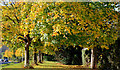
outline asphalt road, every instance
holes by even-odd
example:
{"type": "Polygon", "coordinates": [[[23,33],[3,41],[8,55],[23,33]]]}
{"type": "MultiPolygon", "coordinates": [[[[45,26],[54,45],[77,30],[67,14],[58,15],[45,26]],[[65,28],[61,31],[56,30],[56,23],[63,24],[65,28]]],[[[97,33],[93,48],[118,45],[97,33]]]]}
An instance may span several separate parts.
{"type": "MultiPolygon", "coordinates": [[[[7,64],[12,62],[0,62],[0,64],[7,64]]],[[[17,63],[19,62],[15,62],[13,63],[17,63]]]]}

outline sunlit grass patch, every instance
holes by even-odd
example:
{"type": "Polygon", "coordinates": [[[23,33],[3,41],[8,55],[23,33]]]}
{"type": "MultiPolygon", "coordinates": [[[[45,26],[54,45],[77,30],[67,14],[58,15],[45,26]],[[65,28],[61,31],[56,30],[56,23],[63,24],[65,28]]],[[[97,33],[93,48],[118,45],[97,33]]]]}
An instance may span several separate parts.
{"type": "Polygon", "coordinates": [[[21,63],[13,64],[3,67],[4,68],[23,68],[24,67],[24,63],[23,62],[21,63]]]}
{"type": "MultiPolygon", "coordinates": [[[[61,62],[49,61],[45,61],[42,63],[38,63],[38,65],[32,64],[30,61],[30,65],[34,67],[35,68],[89,68],[89,66],[87,67],[83,65],[66,65],[59,63],[61,62]]],[[[2,68],[24,68],[24,62],[20,63],[9,65],[2,68]]]]}

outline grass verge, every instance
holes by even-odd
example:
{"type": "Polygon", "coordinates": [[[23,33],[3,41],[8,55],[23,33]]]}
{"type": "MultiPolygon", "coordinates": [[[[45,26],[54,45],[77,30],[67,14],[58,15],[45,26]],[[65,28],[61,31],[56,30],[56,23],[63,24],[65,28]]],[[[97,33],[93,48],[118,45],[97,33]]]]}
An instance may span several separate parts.
{"type": "MultiPolygon", "coordinates": [[[[38,63],[38,65],[36,65],[31,62],[31,64],[29,64],[35,68],[90,68],[83,65],[65,65],[58,62],[52,61],[45,61],[42,63],[38,63]]],[[[24,68],[24,63],[22,61],[21,63],[13,64],[3,67],[4,68],[24,68]]]]}

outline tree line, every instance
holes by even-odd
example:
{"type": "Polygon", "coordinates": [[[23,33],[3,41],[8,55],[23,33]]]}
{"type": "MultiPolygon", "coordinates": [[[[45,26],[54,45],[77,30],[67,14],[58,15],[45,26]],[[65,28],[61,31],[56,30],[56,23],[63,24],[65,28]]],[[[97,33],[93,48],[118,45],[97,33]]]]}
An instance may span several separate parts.
{"type": "Polygon", "coordinates": [[[119,13],[113,10],[115,5],[111,6],[112,2],[108,3],[100,2],[92,3],[94,2],[60,2],[33,2],[9,2],[9,5],[5,3],[3,4],[6,6],[2,6],[2,37],[2,41],[3,43],[11,48],[17,48],[24,47],[25,51],[25,62],[24,66],[26,67],[29,66],[29,49],[34,50],[35,60],[36,58],[36,51],[39,50],[39,53],[43,52],[41,53],[55,54],[55,51],[58,51],[58,47],[59,48],[63,45],[64,45],[69,48],[70,46],[74,47],[78,45],[79,46],[85,48],[91,49],[91,68],[96,68],[97,60],[97,56],[96,52],[98,47],[109,49],[109,45],[115,43],[115,40],[117,40],[119,31],[119,13]]]}

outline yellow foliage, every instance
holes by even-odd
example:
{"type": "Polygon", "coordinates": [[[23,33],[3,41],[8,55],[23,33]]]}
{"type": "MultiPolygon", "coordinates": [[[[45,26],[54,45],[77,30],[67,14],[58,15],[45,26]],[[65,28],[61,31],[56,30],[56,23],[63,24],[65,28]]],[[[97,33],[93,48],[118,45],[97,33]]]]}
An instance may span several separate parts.
{"type": "Polygon", "coordinates": [[[6,49],[4,56],[5,57],[12,57],[13,53],[14,55],[13,51],[7,50],[6,49]]]}
{"type": "MultiPolygon", "coordinates": [[[[114,26],[118,22],[117,20],[119,19],[117,13],[112,10],[108,8],[103,8],[101,9],[95,8],[94,11],[92,6],[88,6],[82,3],[76,2],[78,3],[71,2],[73,3],[62,3],[64,2],[59,3],[55,3],[55,7],[52,3],[46,4],[48,3],[33,3],[33,2],[30,4],[26,2],[25,3],[21,2],[16,2],[14,6],[14,7],[18,7],[15,9],[10,9],[5,6],[4,5],[3,11],[3,19],[4,24],[2,25],[3,31],[3,39],[5,38],[10,39],[14,39],[15,36],[19,34],[25,35],[24,36],[25,38],[28,33],[29,30],[30,32],[31,36],[32,35],[36,34],[33,32],[40,32],[41,35],[44,35],[45,33],[49,34],[48,33],[53,36],[64,35],[63,37],[64,37],[67,39],[67,35],[71,36],[72,35],[71,33],[77,37],[79,37],[79,39],[84,38],[82,41],[81,39],[81,42],[85,42],[85,40],[83,40],[87,38],[91,39],[91,40],[90,44],[92,41],[94,44],[96,44],[96,42],[93,42],[96,38],[97,39],[101,40],[100,43],[105,44],[109,42],[109,40],[104,43],[101,42],[103,39],[104,41],[108,38],[111,37],[111,40],[114,40],[118,38],[116,37],[118,33],[116,31],[116,33],[111,35],[111,33],[114,33],[117,29],[114,30],[114,27],[112,31],[111,26],[114,26]],[[37,26],[37,22],[39,22],[41,26],[42,25],[47,26],[43,29],[44,28],[40,28],[36,30],[35,29],[37,26]],[[113,19],[111,21],[117,22],[116,23],[110,24],[105,23],[108,22],[109,20],[109,18],[113,19]],[[14,23],[9,19],[7,22],[5,18],[9,18],[5,16],[8,16],[14,20],[14,23]],[[16,15],[20,21],[21,22],[17,22],[16,17],[13,15],[16,15]],[[70,7],[71,8],[66,8],[66,7],[70,7]],[[112,13],[110,12],[111,10],[112,12],[112,13]],[[52,7],[54,8],[49,8],[52,7]],[[78,22],[79,24],[76,23],[78,22]],[[11,32],[13,33],[8,33],[11,32]],[[87,37],[90,36],[92,37],[87,37]],[[30,6],[31,4],[31,8],[30,6]],[[40,7],[41,6],[43,7],[40,7]],[[27,14],[29,15],[26,15],[27,14]],[[53,31],[50,31],[51,30],[53,31]]],[[[22,55],[17,53],[21,53],[20,49],[19,48],[17,51],[16,49],[16,56],[20,56],[22,55]]],[[[70,40],[80,41],[78,39],[74,39],[70,37],[69,36],[70,40]]],[[[18,37],[13,40],[12,43],[15,41],[19,42],[19,40],[15,40],[19,38],[18,37]]],[[[64,40],[61,40],[59,41],[63,43],[67,41],[64,40]]],[[[45,44],[45,46],[50,46],[50,44],[45,44]]],[[[101,47],[105,47],[107,49],[109,48],[105,46],[101,46],[101,47]]],[[[5,56],[7,56],[12,57],[9,55],[5,54],[5,56]]],[[[32,41],[36,42],[36,38],[32,41]]],[[[86,41],[87,44],[89,44],[89,42],[86,41]]],[[[91,46],[89,47],[93,47],[95,46],[91,46]]],[[[68,43],[71,44],[72,46],[72,43],[68,43]]],[[[7,44],[7,42],[4,43],[7,44]]],[[[8,6],[11,7],[13,6],[8,6]]],[[[8,52],[7,50],[6,53],[8,52]]],[[[53,38],[54,40],[54,37],[53,38]]],[[[67,45],[68,47],[68,44],[67,45]]]]}
{"type": "Polygon", "coordinates": [[[24,49],[18,48],[15,53],[16,58],[17,57],[22,57],[20,56],[25,55],[24,49]]]}
{"type": "Polygon", "coordinates": [[[109,47],[104,45],[102,45],[101,48],[104,48],[109,49],[109,47]]]}

